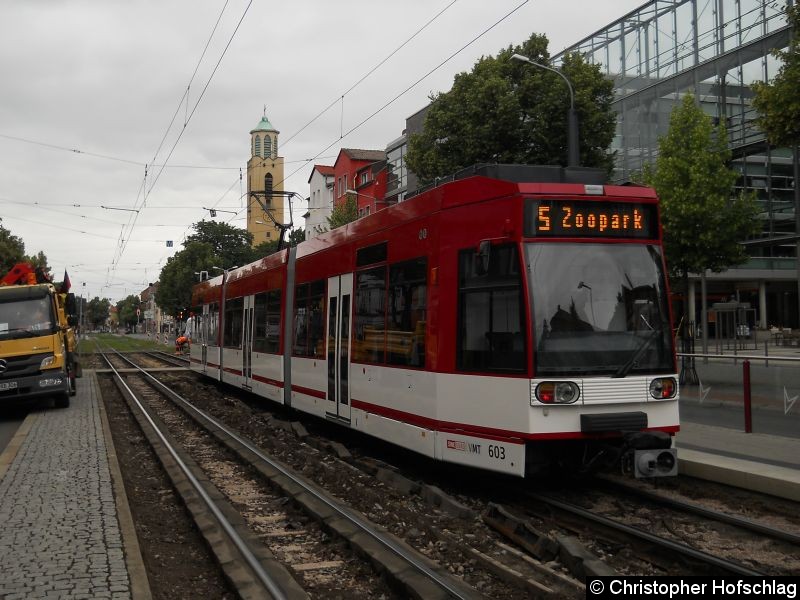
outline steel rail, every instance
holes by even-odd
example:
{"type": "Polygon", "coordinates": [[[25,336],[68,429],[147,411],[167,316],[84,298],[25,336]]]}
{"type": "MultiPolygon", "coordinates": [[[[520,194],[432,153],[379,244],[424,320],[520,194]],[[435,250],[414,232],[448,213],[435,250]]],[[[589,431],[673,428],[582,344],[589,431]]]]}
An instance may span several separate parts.
{"type": "MultiPolygon", "coordinates": [[[[248,546],[235,530],[179,455],[153,420],[136,395],[125,382],[106,355],[102,353],[104,359],[138,407],[165,447],[219,523],[241,554],[256,576],[273,598],[277,600],[288,599],[288,595],[263,567],[248,546]]],[[[129,359],[117,352],[121,358],[137,368],[148,376],[152,377],[129,359]]]]}
{"type": "Polygon", "coordinates": [[[159,390],[187,407],[254,454],[265,463],[292,481],[306,492],[324,504],[340,516],[354,525],[362,532],[391,552],[453,597],[462,600],[472,598],[472,594],[467,594],[456,588],[446,579],[422,563],[391,539],[373,528],[368,521],[332,500],[327,496],[297,477],[289,470],[263,453],[259,448],[246,439],[232,431],[223,424],[169,388],[145,370],[133,363],[129,359],[122,357],[148,377],[159,390]]]}
{"type": "Polygon", "coordinates": [[[731,525],[783,541],[800,546],[800,535],[772,527],[746,518],[717,511],[707,508],[695,503],[667,497],[645,490],[636,488],[600,477],[603,486],[648,499],[653,502],[681,511],[695,514],[716,521],[731,525]]]}
{"type": "Polygon", "coordinates": [[[688,557],[719,568],[733,574],[745,576],[764,576],[762,572],[748,568],[741,564],[726,560],[688,546],[650,533],[591,512],[575,505],[553,498],[545,494],[528,491],[527,495],[531,498],[550,505],[558,509],[615,530],[620,531],[628,535],[688,557]]]}
{"type": "Polygon", "coordinates": [[[177,357],[158,351],[142,351],[141,353],[152,358],[162,361],[176,367],[181,367],[188,366],[188,362],[177,357]]]}

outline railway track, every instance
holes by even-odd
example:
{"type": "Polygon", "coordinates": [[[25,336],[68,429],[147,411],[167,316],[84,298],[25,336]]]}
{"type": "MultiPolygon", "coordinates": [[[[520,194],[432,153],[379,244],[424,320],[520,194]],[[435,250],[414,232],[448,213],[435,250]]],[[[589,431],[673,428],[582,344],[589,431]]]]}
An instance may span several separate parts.
{"type": "MultiPolygon", "coordinates": [[[[550,512],[549,519],[565,528],[595,540],[611,541],[610,547],[619,542],[630,545],[633,554],[651,563],[658,569],[686,574],[753,576],[796,574],[800,568],[800,561],[796,559],[800,536],[764,523],[726,513],[692,502],[664,496],[622,484],[602,480],[588,493],[527,493],[527,498],[538,507],[547,506],[550,512]]],[[[540,508],[535,515],[541,518],[542,512],[540,508]]]]}
{"type": "MultiPolygon", "coordinates": [[[[414,468],[374,468],[369,461],[347,457],[346,463],[375,478],[372,484],[368,483],[354,496],[340,490],[336,494],[355,504],[359,494],[369,499],[374,495],[388,512],[392,511],[389,486],[408,495],[424,497],[429,507],[422,506],[413,520],[413,526],[388,523],[362,505],[360,510],[436,560],[444,562],[452,572],[469,574],[473,586],[481,571],[490,571],[510,586],[531,595],[546,597],[579,597],[583,595],[582,579],[589,575],[614,573],[614,566],[624,565],[619,574],[657,574],[720,573],[754,574],[771,571],[756,564],[744,565],[692,547],[691,539],[685,545],[688,552],[681,552],[679,543],[668,553],[656,545],[660,542],[617,532],[610,533],[609,525],[590,524],[578,516],[548,519],[547,523],[555,523],[562,533],[553,533],[555,529],[548,530],[549,541],[538,541],[548,547],[547,551],[536,553],[535,542],[510,536],[510,542],[498,536],[487,538],[480,532],[480,524],[463,515],[453,519],[430,518],[443,509],[440,499],[427,497],[424,484],[406,480],[404,472],[414,479],[414,468]],[[592,541],[609,549],[593,559],[584,548],[592,548],[592,541]],[[427,530],[436,552],[427,552],[432,543],[423,538],[427,530]],[[462,554],[462,559],[445,558],[446,552],[452,556],[456,551],[462,554]],[[472,527],[475,535],[458,532],[472,527]],[[462,572],[459,561],[468,567],[462,572]],[[579,536],[586,544],[578,543],[579,536]]],[[[207,394],[203,407],[219,419],[235,423],[266,448],[273,442],[282,458],[291,463],[294,454],[295,469],[302,470],[316,481],[324,480],[324,472],[335,470],[333,456],[343,450],[331,450],[337,443],[300,432],[303,427],[283,421],[273,412],[265,412],[257,407],[248,407],[234,397],[226,395],[214,386],[207,386],[216,397],[207,394]],[[299,455],[310,451],[309,444],[328,454],[322,469],[303,462],[299,455]]],[[[482,498],[470,493],[468,505],[472,512],[486,516],[492,509],[491,500],[503,495],[491,493],[482,498]]],[[[168,373],[171,388],[188,390],[205,386],[178,373],[168,373]]],[[[522,515],[533,503],[541,508],[534,517],[547,516],[544,501],[528,499],[526,503],[513,505],[509,512],[522,515]]],[[[495,587],[478,588],[490,596],[499,595],[495,587]]],[[[465,488],[454,480],[451,489],[465,488]]],[[[627,508],[632,514],[639,509],[627,508]]],[[[357,483],[348,487],[357,490],[357,483]]],[[[637,506],[645,506],[640,499],[637,506]]]]}
{"type": "MultiPolygon", "coordinates": [[[[440,569],[432,562],[336,500],[307,480],[263,453],[255,446],[194,406],[143,370],[123,377],[118,370],[123,362],[133,369],[133,362],[116,353],[106,358],[121,391],[138,414],[137,418],[152,439],[167,451],[167,471],[178,470],[194,491],[186,499],[200,526],[212,516],[218,525],[212,530],[225,532],[226,541],[208,540],[220,556],[222,567],[234,570],[227,575],[234,581],[240,594],[247,598],[247,590],[259,589],[267,597],[296,597],[319,594],[321,589],[334,584],[345,585],[352,597],[377,597],[391,593],[382,582],[371,583],[383,574],[402,595],[430,598],[478,598],[478,593],[440,569]],[[358,551],[340,556],[333,550],[346,545],[331,542],[332,536],[358,551]],[[238,559],[230,561],[233,546],[238,559]],[[369,569],[372,575],[364,578],[364,569],[369,569]]],[[[178,480],[175,485],[179,490],[187,485],[178,480]]]]}

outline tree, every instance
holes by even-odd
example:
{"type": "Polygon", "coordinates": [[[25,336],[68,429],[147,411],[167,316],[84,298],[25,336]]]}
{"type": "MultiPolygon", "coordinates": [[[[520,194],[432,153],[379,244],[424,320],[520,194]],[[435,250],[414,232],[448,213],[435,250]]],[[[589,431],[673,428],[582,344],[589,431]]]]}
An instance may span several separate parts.
{"type": "Polygon", "coordinates": [[[305,241],[305,232],[303,228],[297,228],[292,230],[289,234],[288,241],[289,246],[292,247],[296,246],[301,242],[305,241]]]}
{"type": "Polygon", "coordinates": [[[156,301],[160,308],[168,314],[175,316],[182,310],[188,309],[191,305],[191,297],[192,287],[200,281],[197,274],[205,270],[211,275],[219,273],[213,267],[223,268],[233,266],[241,266],[232,264],[226,265],[223,259],[215,253],[214,248],[211,244],[205,242],[187,241],[184,248],[168,259],[160,274],[158,288],[156,292],[156,301]]]}
{"type": "MultiPolygon", "coordinates": [[[[800,30],[800,5],[787,3],[784,10],[792,32],[787,50],[773,50],[772,55],[783,63],[771,83],[757,82],[752,85],[754,96],[752,103],[757,112],[756,123],[765,133],[770,143],[776,146],[792,147],[795,214],[795,233],[800,235],[800,42],[797,35],[800,30]]],[[[798,274],[800,274],[800,240],[796,248],[798,274]]],[[[800,277],[798,277],[798,307],[800,307],[800,277]]]]}
{"type": "Polygon", "coordinates": [[[25,247],[23,241],[18,236],[12,235],[10,231],[0,224],[0,279],[16,264],[25,260],[25,247]]]}
{"type": "Polygon", "coordinates": [[[136,325],[139,319],[137,316],[136,311],[140,304],[140,300],[138,295],[130,295],[116,304],[119,324],[129,329],[133,329],[136,325]]]}
{"type": "Polygon", "coordinates": [[[47,258],[43,251],[39,251],[36,255],[32,255],[25,258],[25,260],[35,267],[41,268],[46,275],[50,277],[52,276],[51,268],[48,264],[47,258]]]}
{"type": "Polygon", "coordinates": [[[220,222],[203,220],[193,225],[195,233],[187,237],[184,246],[196,242],[208,244],[221,262],[220,267],[227,268],[234,266],[240,266],[251,261],[251,247],[253,240],[252,234],[246,230],[220,222]]]}
{"type": "Polygon", "coordinates": [[[331,215],[327,219],[329,226],[331,230],[342,226],[354,221],[358,218],[358,211],[355,193],[346,194],[345,201],[334,205],[331,215]]]}
{"type": "MultiPolygon", "coordinates": [[[[510,58],[513,53],[521,54],[540,64],[549,64],[548,41],[544,35],[533,34],[524,44],[503,50],[495,57],[482,57],[469,73],[457,74],[451,91],[432,96],[422,133],[410,137],[407,158],[408,166],[424,183],[479,162],[533,164],[567,164],[567,111],[569,107],[569,90],[559,75],[510,58]]],[[[580,121],[580,165],[610,169],[614,158],[606,152],[614,133],[616,118],[611,106],[613,83],[602,75],[599,65],[590,65],[578,54],[565,55],[560,71],[572,82],[575,93],[575,105],[580,121]]]]}
{"type": "Polygon", "coordinates": [[[668,133],[660,139],[658,157],[653,167],[645,168],[644,181],[655,188],[660,198],[666,260],[671,274],[682,282],[683,290],[688,290],[688,273],[700,273],[703,277],[706,269],[717,272],[745,262],[747,258],[744,248],[739,242],[758,230],[758,208],[752,195],[733,195],[733,185],[738,175],[727,164],[731,157],[724,125],[713,126],[711,120],[696,103],[693,95],[686,95],[681,104],[672,111],[668,133]]]}
{"type": "MultiPolygon", "coordinates": [[[[262,242],[252,248],[251,254],[249,262],[252,262],[273,254],[278,251],[278,240],[271,240],[262,242]]],[[[296,246],[301,242],[305,240],[305,234],[303,228],[298,228],[290,231],[287,239],[285,240],[284,247],[292,247],[296,246]]]]}
{"type": "Polygon", "coordinates": [[[785,6],[787,20],[794,33],[786,50],[773,50],[772,55],[783,63],[772,82],[756,82],[751,85],[754,95],[752,103],[757,112],[756,123],[765,133],[770,142],[777,146],[797,146],[800,142],[800,89],[800,40],[796,34],[800,29],[800,6],[795,4],[785,6]]]}
{"type": "Polygon", "coordinates": [[[106,322],[109,316],[111,303],[107,298],[100,298],[96,296],[91,300],[88,303],[85,309],[85,319],[91,329],[97,329],[103,326],[106,322]]]}

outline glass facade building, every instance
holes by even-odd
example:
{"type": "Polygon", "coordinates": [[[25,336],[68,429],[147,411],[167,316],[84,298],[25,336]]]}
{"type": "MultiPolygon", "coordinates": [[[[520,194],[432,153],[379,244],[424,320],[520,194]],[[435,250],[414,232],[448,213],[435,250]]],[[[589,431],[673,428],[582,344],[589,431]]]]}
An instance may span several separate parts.
{"type": "Polygon", "coordinates": [[[762,232],[749,245],[750,261],[737,268],[709,276],[710,302],[736,300],[750,303],[757,311],[757,325],[778,324],[789,327],[800,327],[798,316],[798,277],[797,244],[794,239],[775,242],[775,238],[796,232],[792,149],[771,147],[754,123],[751,83],[773,79],[780,65],[770,52],[788,47],[790,32],[780,2],[761,0],[652,0],[553,57],[554,64],[567,52],[580,52],[615,82],[613,106],[619,118],[612,148],[616,156],[613,181],[627,181],[657,156],[659,137],[667,133],[671,111],[686,93],[692,93],[709,116],[726,124],[733,157],[731,166],[740,173],[737,189],[754,190],[761,210],[762,232]]]}

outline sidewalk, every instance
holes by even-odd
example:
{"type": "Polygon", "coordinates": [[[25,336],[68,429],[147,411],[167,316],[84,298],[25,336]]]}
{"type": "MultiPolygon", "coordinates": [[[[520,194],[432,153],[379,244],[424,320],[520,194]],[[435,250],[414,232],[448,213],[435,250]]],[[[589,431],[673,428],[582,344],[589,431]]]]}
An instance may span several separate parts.
{"type": "Polygon", "coordinates": [[[675,444],[678,450],[679,472],[683,474],[760,492],[800,502],[800,439],[755,433],[747,434],[740,430],[695,423],[683,420],[681,424],[681,431],[676,435],[675,444]]]}
{"type": "Polygon", "coordinates": [[[78,382],[77,394],[67,409],[44,408],[30,414],[23,423],[18,433],[0,457],[0,596],[6,600],[57,598],[71,600],[100,598],[146,600],[151,596],[113,449],[95,374],[88,371],[78,382]]]}

